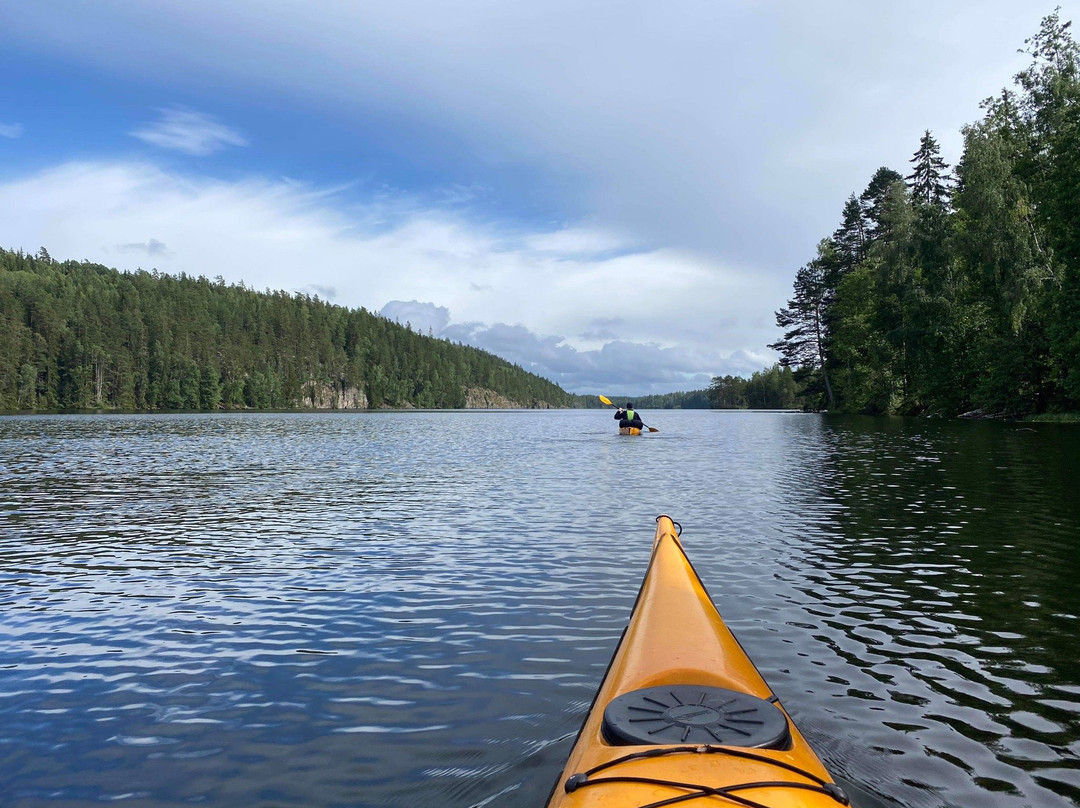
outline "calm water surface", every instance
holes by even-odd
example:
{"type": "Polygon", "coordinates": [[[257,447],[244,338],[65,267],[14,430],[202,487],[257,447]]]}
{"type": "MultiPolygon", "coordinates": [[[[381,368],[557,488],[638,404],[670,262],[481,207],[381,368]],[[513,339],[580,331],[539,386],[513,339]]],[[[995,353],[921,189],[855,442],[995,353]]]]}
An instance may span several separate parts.
{"type": "Polygon", "coordinates": [[[542,806],[562,764],[625,622],[646,564],[656,515],[666,512],[682,523],[687,549],[730,625],[832,771],[864,808],[964,806],[1055,808],[1080,801],[1080,429],[1068,426],[836,418],[795,414],[647,412],[660,434],[620,439],[605,411],[550,412],[0,417],[0,805],[61,807],[113,801],[140,806],[542,806]]]}

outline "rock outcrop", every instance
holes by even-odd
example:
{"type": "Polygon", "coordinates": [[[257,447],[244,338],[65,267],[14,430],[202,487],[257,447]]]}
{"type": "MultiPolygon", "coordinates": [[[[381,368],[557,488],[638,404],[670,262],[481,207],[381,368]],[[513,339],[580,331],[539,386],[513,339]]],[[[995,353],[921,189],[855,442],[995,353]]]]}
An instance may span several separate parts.
{"type": "Polygon", "coordinates": [[[318,409],[332,410],[351,409],[368,409],[368,398],[362,389],[340,385],[310,383],[304,387],[304,405],[318,409]]]}
{"type": "Polygon", "coordinates": [[[527,402],[520,402],[512,400],[493,390],[485,388],[465,388],[466,398],[465,409],[553,409],[553,405],[545,401],[534,400],[527,402]]]}
{"type": "Polygon", "coordinates": [[[466,396],[465,409],[498,409],[521,408],[523,405],[513,401],[493,390],[485,388],[466,388],[465,392],[466,396]]]}

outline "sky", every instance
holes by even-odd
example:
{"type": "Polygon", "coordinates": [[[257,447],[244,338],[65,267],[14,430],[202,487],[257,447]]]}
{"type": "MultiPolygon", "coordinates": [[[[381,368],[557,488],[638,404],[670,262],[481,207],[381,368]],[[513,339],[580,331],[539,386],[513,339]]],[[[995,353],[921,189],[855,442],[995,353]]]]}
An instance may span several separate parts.
{"type": "Polygon", "coordinates": [[[1057,4],[1063,19],[1080,18],[1080,0],[1040,5],[1009,1],[892,2],[545,0],[393,0],[71,2],[0,0],[0,246],[127,269],[155,269],[316,296],[336,304],[378,312],[420,331],[485,348],[578,394],[658,393],[704,388],[714,375],[748,375],[777,361],[775,311],[787,303],[795,273],[838,225],[843,205],[883,164],[904,173],[924,131],[931,129],[950,165],[960,157],[962,126],[980,119],[979,101],[1000,91],[1029,60],[1017,51],[1057,4]]]}

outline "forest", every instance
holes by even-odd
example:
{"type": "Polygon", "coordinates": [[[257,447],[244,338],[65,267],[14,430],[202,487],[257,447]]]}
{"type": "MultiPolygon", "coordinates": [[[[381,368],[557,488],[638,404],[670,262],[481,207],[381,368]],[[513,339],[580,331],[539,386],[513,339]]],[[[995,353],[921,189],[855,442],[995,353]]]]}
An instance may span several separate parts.
{"type": "Polygon", "coordinates": [[[776,364],[769,368],[753,373],[749,379],[731,375],[713,377],[710,387],[705,392],[710,407],[722,409],[801,409],[805,405],[792,368],[776,364]]]}
{"type": "Polygon", "coordinates": [[[55,262],[44,248],[36,256],[0,249],[0,411],[110,410],[180,410],[409,407],[446,408],[498,406],[571,407],[576,399],[553,383],[482,350],[426,336],[360,308],[352,310],[310,297],[279,292],[261,292],[222,281],[141,271],[123,272],[87,262],[55,262]]]}
{"type": "Polygon", "coordinates": [[[711,407],[706,390],[695,390],[691,391],[682,391],[660,394],[653,394],[634,396],[620,396],[615,399],[620,404],[625,401],[633,401],[637,408],[645,410],[656,409],[706,409],[711,407]]]}
{"type": "MultiPolygon", "coordinates": [[[[634,395],[616,395],[613,400],[617,403],[632,401],[639,410],[669,409],[802,409],[804,405],[799,385],[791,368],[776,363],[771,367],[752,373],[750,378],[730,375],[713,377],[709,387],[705,389],[658,394],[634,395]]],[[[580,396],[579,407],[606,407],[594,396],[580,396]]]]}
{"type": "Polygon", "coordinates": [[[1056,12],[1043,19],[1039,32],[1024,43],[1031,64],[1015,76],[1014,85],[982,103],[983,118],[963,128],[963,153],[954,169],[945,163],[933,134],[925,132],[905,174],[884,166],[875,172],[864,191],[847,199],[838,228],[818,244],[815,257],[796,272],[792,300],[776,314],[783,336],[770,347],[780,352],[783,365],[793,368],[808,408],[876,414],[1016,416],[1080,411],[1080,50],[1056,12]]]}

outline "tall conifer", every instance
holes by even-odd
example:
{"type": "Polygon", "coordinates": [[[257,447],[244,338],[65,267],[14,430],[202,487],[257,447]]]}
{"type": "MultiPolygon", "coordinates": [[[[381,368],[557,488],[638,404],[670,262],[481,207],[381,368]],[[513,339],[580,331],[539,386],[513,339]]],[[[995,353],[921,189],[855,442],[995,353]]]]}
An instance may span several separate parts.
{"type": "Polygon", "coordinates": [[[940,147],[929,130],[926,130],[920,141],[919,147],[910,161],[913,165],[913,172],[905,177],[913,200],[917,204],[941,208],[947,204],[949,193],[949,178],[947,172],[949,167],[940,156],[940,147]]]}
{"type": "Polygon", "coordinates": [[[825,365],[825,349],[826,335],[825,310],[827,305],[828,289],[826,282],[826,263],[820,256],[828,249],[824,243],[819,249],[819,258],[808,263],[797,272],[794,287],[794,295],[786,307],[775,313],[777,325],[784,330],[784,337],[768,347],[781,353],[780,365],[800,369],[803,375],[811,377],[823,387],[827,403],[830,408],[835,406],[832,388],[825,365]]]}
{"type": "Polygon", "coordinates": [[[867,244],[879,236],[881,232],[884,208],[886,197],[890,189],[894,184],[903,180],[902,175],[888,167],[880,167],[873,175],[870,182],[858,199],[862,210],[867,240],[867,244]]]}

